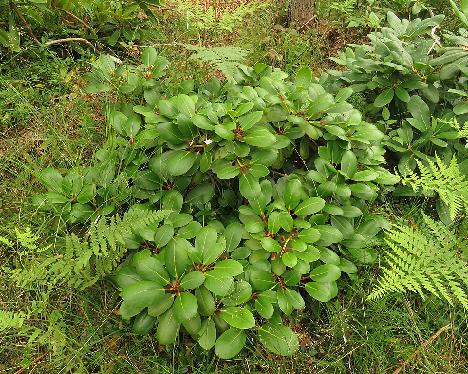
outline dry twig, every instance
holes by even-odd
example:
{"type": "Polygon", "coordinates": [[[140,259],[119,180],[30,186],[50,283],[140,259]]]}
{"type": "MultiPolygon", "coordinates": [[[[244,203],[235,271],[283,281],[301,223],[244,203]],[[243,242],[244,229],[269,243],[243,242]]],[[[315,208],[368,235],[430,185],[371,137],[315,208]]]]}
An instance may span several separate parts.
{"type": "Polygon", "coordinates": [[[413,354],[404,361],[402,363],[393,373],[394,374],[398,374],[412,361],[424,350],[436,340],[439,335],[448,330],[452,328],[451,322],[438,330],[432,335],[424,342],[422,344],[413,354]]]}

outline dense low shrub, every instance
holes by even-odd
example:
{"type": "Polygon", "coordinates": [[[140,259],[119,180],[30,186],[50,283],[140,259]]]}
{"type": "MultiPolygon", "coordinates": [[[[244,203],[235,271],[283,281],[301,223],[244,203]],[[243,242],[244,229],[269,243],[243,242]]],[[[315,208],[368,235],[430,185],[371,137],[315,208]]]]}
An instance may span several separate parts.
{"type": "MultiPolygon", "coordinates": [[[[90,92],[117,92],[122,101],[108,106],[109,134],[107,144],[96,152],[93,166],[69,170],[65,175],[51,168],[39,175],[49,191],[35,199],[40,208],[53,212],[68,224],[94,222],[84,242],[73,234],[64,244],[64,255],[40,263],[41,276],[33,281],[54,284],[67,281],[57,271],[66,268],[70,286],[86,287],[109,273],[122,293],[120,312],[138,334],[149,333],[154,327],[160,344],[173,344],[182,329],[203,347],[226,359],[236,356],[243,348],[249,336],[257,338],[268,350],[281,355],[292,355],[299,347],[293,328],[294,317],[309,303],[326,302],[336,297],[345,276],[355,278],[358,264],[375,262],[377,255],[373,247],[381,230],[390,228],[387,220],[373,212],[372,204],[382,194],[393,191],[400,178],[391,172],[393,165],[384,157],[397,158],[399,170],[408,186],[438,194],[449,210],[449,220],[454,220],[464,208],[453,189],[467,185],[456,159],[461,162],[465,153],[460,123],[466,114],[463,90],[467,75],[463,67],[444,79],[443,72],[453,61],[437,65],[452,50],[441,50],[441,58],[421,57],[418,37],[427,41],[438,17],[410,22],[388,15],[391,26],[371,35],[371,45],[349,50],[344,58],[350,70],[314,78],[309,68],[301,68],[294,77],[260,63],[252,67],[241,66],[224,82],[213,79],[199,86],[188,80],[167,88],[160,79],[168,63],[152,48],[145,49],[139,66],[120,65],[110,56],[101,56],[88,76],[90,92]],[[347,101],[355,92],[364,91],[369,104],[364,116],[347,101]],[[411,145],[401,150],[394,145],[404,135],[411,145]],[[413,43],[415,49],[402,49],[403,42],[413,43]],[[450,167],[443,167],[447,156],[454,160],[450,167]],[[435,160],[441,175],[433,176],[430,171],[436,167],[435,160]],[[424,175],[420,178],[414,173],[417,165],[424,175]],[[452,200],[458,209],[449,206],[452,200]]],[[[409,265],[389,270],[374,298],[392,290],[422,290],[408,274],[407,268],[432,261],[417,261],[431,251],[412,253],[411,242],[403,248],[413,254],[409,257],[395,244],[392,264],[407,264],[397,259],[400,255],[409,265]]],[[[418,281],[430,292],[436,290],[424,276],[432,272],[420,269],[418,281]]],[[[25,285],[33,279],[20,270],[15,277],[25,285]]],[[[465,305],[467,301],[458,284],[452,290],[465,305]]],[[[449,36],[446,40],[463,41],[463,36],[449,36]]],[[[433,278],[438,281],[450,271],[433,278]]],[[[451,252],[443,258],[455,258],[451,252]]]]}

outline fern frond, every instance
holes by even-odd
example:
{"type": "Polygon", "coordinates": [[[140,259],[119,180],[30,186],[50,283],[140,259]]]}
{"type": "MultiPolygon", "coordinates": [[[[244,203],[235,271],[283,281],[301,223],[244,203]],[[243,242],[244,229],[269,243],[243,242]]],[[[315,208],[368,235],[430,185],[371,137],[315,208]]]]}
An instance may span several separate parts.
{"type": "Polygon", "coordinates": [[[196,52],[190,56],[190,60],[197,60],[212,65],[223,73],[227,77],[233,77],[249,52],[247,50],[237,47],[206,47],[190,45],[184,45],[187,49],[196,52]]]}
{"type": "Polygon", "coordinates": [[[422,296],[428,292],[452,304],[457,301],[468,309],[468,264],[459,256],[458,249],[460,243],[455,234],[441,223],[434,221],[423,214],[424,228],[416,230],[410,227],[395,225],[386,234],[385,240],[390,250],[386,257],[387,266],[383,268],[383,274],[377,286],[368,297],[371,300],[380,298],[389,293],[396,292],[402,293],[407,291],[416,292],[422,296]]]}
{"type": "Polygon", "coordinates": [[[468,120],[467,123],[466,121],[461,129],[459,129],[459,136],[461,139],[465,139],[465,148],[468,148],[468,120]]]}
{"type": "Polygon", "coordinates": [[[468,181],[461,172],[457,160],[453,157],[449,165],[445,164],[436,154],[436,162],[428,160],[428,166],[424,165],[420,160],[416,160],[420,171],[420,176],[411,171],[408,176],[402,179],[403,183],[411,186],[415,192],[430,193],[437,193],[443,202],[448,206],[452,221],[463,209],[468,210],[468,181]]]}
{"type": "Polygon", "coordinates": [[[0,332],[11,328],[18,329],[22,327],[24,323],[24,322],[27,318],[28,317],[26,313],[22,312],[16,312],[0,310],[0,332]]]}
{"type": "Polygon", "coordinates": [[[88,235],[88,239],[82,242],[75,234],[66,236],[63,248],[60,254],[37,261],[33,260],[24,268],[13,271],[13,279],[23,287],[29,287],[33,285],[46,285],[53,286],[59,284],[67,284],[71,287],[82,289],[87,288],[113,271],[118,265],[127,251],[126,242],[142,229],[158,224],[172,212],[170,211],[149,211],[145,209],[135,207],[130,209],[122,218],[116,216],[108,220],[104,217],[91,225],[88,235]]]}

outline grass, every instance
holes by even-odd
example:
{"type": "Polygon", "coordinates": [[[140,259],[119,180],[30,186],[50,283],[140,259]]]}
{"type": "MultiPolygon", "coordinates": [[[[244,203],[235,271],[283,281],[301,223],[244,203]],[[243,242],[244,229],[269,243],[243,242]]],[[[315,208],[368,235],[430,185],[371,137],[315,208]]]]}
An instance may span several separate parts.
{"type": "MultiPolygon", "coordinates": [[[[413,296],[394,296],[372,303],[365,300],[375,281],[374,269],[365,269],[356,281],[352,281],[338,299],[326,305],[315,303],[309,304],[297,329],[301,342],[301,351],[293,358],[279,358],[266,353],[261,347],[250,344],[248,350],[235,360],[222,362],[185,339],[175,347],[161,348],[153,336],[135,336],[117,313],[119,300],[118,292],[110,282],[103,281],[83,293],[62,289],[25,291],[16,287],[7,280],[8,266],[21,260],[16,252],[0,248],[0,309],[30,311],[33,315],[21,329],[0,331],[0,373],[121,373],[343,373],[390,373],[402,367],[402,372],[433,373],[462,373],[468,371],[468,319],[466,313],[432,298],[423,301],[413,296]],[[445,325],[447,330],[435,335],[445,325]]],[[[42,189],[35,177],[37,171],[49,166],[61,169],[89,163],[94,149],[105,139],[106,123],[101,109],[104,97],[84,95],[80,77],[89,55],[77,60],[60,57],[53,53],[31,49],[6,61],[0,72],[0,235],[12,237],[15,228],[31,227],[46,242],[51,242],[61,228],[47,215],[37,212],[30,202],[30,197],[42,189]],[[23,68],[26,58],[28,69],[23,68]]],[[[292,72],[302,65],[310,65],[318,72],[330,66],[328,58],[348,42],[362,38],[359,33],[350,33],[326,22],[319,23],[302,34],[281,26],[284,9],[270,6],[231,33],[204,37],[202,45],[237,45],[251,50],[247,63],[265,62],[292,72]]],[[[174,64],[168,80],[175,81],[185,78],[205,79],[207,74],[194,63],[187,60],[188,55],[185,49],[170,45],[174,42],[200,42],[185,29],[176,14],[164,14],[161,26],[170,28],[161,44],[171,44],[158,47],[174,64]]]]}

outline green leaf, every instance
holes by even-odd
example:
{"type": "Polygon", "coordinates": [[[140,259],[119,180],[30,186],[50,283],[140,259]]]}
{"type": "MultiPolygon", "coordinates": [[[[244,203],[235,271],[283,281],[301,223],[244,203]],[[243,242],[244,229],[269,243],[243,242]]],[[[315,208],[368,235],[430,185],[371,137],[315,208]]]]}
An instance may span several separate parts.
{"type": "Polygon", "coordinates": [[[174,235],[174,230],[173,226],[168,224],[165,224],[155,230],[157,231],[155,232],[153,242],[159,247],[157,248],[162,248],[167,245],[174,235]]]}
{"type": "Polygon", "coordinates": [[[304,192],[303,186],[299,179],[290,179],[286,184],[283,195],[285,204],[287,209],[294,210],[301,200],[303,196],[304,192]]]}
{"type": "Polygon", "coordinates": [[[122,265],[124,266],[121,266],[113,273],[112,278],[118,285],[119,287],[123,288],[127,286],[142,280],[142,279],[138,273],[137,273],[136,269],[131,266],[127,265],[122,265]]]}
{"type": "Polygon", "coordinates": [[[338,266],[331,264],[325,264],[317,267],[312,270],[310,274],[311,279],[317,282],[322,282],[329,283],[335,281],[340,278],[341,274],[341,270],[338,266]]]}
{"type": "Polygon", "coordinates": [[[217,262],[214,269],[219,271],[223,273],[225,275],[232,276],[236,276],[242,273],[243,273],[243,268],[242,264],[235,260],[231,259],[228,259],[217,262]]]}
{"type": "Polygon", "coordinates": [[[158,342],[162,345],[166,345],[175,343],[177,337],[179,332],[180,327],[180,323],[175,320],[173,312],[173,307],[164,313],[159,319],[156,335],[158,342]]]}
{"type": "Polygon", "coordinates": [[[153,281],[143,280],[129,285],[122,289],[121,295],[124,301],[121,306],[120,310],[122,318],[127,319],[139,314],[143,309],[157,302],[164,297],[165,291],[161,284],[153,281]]]}
{"type": "Polygon", "coordinates": [[[289,213],[283,211],[277,212],[279,211],[274,211],[269,215],[268,220],[268,227],[269,231],[275,234],[282,228],[288,232],[292,230],[293,226],[293,219],[289,213]]]}
{"type": "Polygon", "coordinates": [[[339,242],[343,240],[343,236],[341,232],[337,229],[334,227],[330,225],[319,225],[314,227],[320,232],[320,239],[317,243],[318,246],[323,246],[325,247],[339,242]]]}
{"type": "Polygon", "coordinates": [[[230,326],[240,329],[249,329],[255,327],[255,320],[251,311],[246,308],[238,307],[231,306],[221,310],[220,315],[230,326]]]}
{"type": "Polygon", "coordinates": [[[320,252],[317,248],[312,246],[308,246],[307,250],[296,254],[298,258],[309,263],[317,261],[320,257],[320,252]]]}
{"type": "Polygon", "coordinates": [[[194,116],[193,115],[192,121],[195,126],[202,129],[207,130],[214,130],[214,124],[206,117],[202,115],[198,115],[198,114],[194,116]]]}
{"type": "Polygon", "coordinates": [[[226,248],[228,252],[230,252],[236,249],[239,245],[245,233],[244,227],[238,222],[231,222],[226,228],[224,232],[224,236],[226,240],[226,248]]]}
{"type": "Polygon", "coordinates": [[[246,281],[242,279],[236,282],[235,281],[234,291],[226,297],[222,299],[222,303],[226,306],[235,306],[246,303],[251,298],[252,292],[252,288],[250,284],[246,281]]]}
{"type": "Polygon", "coordinates": [[[146,65],[144,66],[149,67],[154,64],[158,56],[156,49],[153,47],[148,47],[143,50],[141,58],[142,60],[143,65],[146,65]]]}
{"type": "Polygon", "coordinates": [[[191,169],[195,162],[197,158],[194,152],[189,152],[181,150],[172,150],[174,151],[169,151],[164,154],[165,158],[166,166],[168,174],[174,176],[179,176],[184,174],[191,169]]]}
{"type": "Polygon", "coordinates": [[[298,205],[294,210],[294,213],[298,216],[306,216],[314,214],[322,210],[325,205],[325,200],[319,197],[309,197],[298,205]]]}
{"type": "Polygon", "coordinates": [[[274,239],[270,237],[263,237],[261,240],[261,244],[263,248],[264,249],[268,252],[273,252],[280,253],[282,249],[281,245],[274,239]]]}
{"type": "Polygon", "coordinates": [[[239,175],[240,171],[239,167],[226,163],[226,164],[214,170],[216,174],[219,179],[231,179],[239,175]]]}
{"type": "Polygon", "coordinates": [[[197,299],[193,294],[187,292],[183,292],[178,296],[177,296],[174,302],[173,307],[173,314],[176,321],[181,322],[188,320],[194,317],[197,313],[198,308],[197,299]]]}
{"type": "Polygon", "coordinates": [[[263,112],[261,111],[256,111],[243,116],[238,119],[239,124],[241,128],[245,131],[249,129],[259,122],[260,122],[263,116],[263,112]]]}
{"type": "Polygon", "coordinates": [[[217,340],[215,344],[215,354],[222,359],[230,359],[234,357],[241,351],[245,344],[246,340],[246,336],[245,331],[233,328],[231,328],[224,332],[217,340]]]}
{"type": "Polygon", "coordinates": [[[462,115],[468,113],[468,102],[462,102],[458,104],[453,108],[453,112],[457,115],[462,115]]]}
{"type": "Polygon", "coordinates": [[[200,287],[195,290],[195,296],[197,297],[198,305],[198,311],[201,315],[205,316],[209,316],[213,314],[216,310],[216,306],[214,298],[211,292],[205,287],[200,287]]]}
{"type": "Polygon", "coordinates": [[[271,272],[270,271],[256,270],[251,270],[250,273],[250,282],[252,286],[255,290],[262,291],[264,291],[274,287],[276,283],[271,272]]]}
{"type": "Polygon", "coordinates": [[[289,298],[286,296],[285,291],[284,289],[279,289],[277,292],[277,299],[278,305],[282,312],[289,316],[292,312],[294,308],[290,302],[289,298]]]}
{"type": "Polygon", "coordinates": [[[188,97],[190,96],[183,94],[181,94],[173,98],[176,107],[179,111],[182,114],[189,118],[192,118],[195,114],[195,104],[191,97],[188,97]]]}
{"type": "Polygon", "coordinates": [[[310,229],[306,229],[299,232],[298,237],[300,239],[307,243],[313,243],[319,240],[321,235],[319,230],[318,230],[314,228],[308,228],[310,229]]]}
{"type": "Polygon", "coordinates": [[[309,294],[313,298],[321,302],[328,302],[338,294],[338,290],[336,282],[325,283],[321,282],[310,282],[305,285],[305,289],[309,294]]]}
{"type": "Polygon", "coordinates": [[[203,264],[207,265],[213,263],[225,250],[225,240],[218,241],[217,232],[213,227],[204,227],[197,235],[195,242],[195,248],[197,252],[201,254],[201,260],[203,264]]]}
{"type": "Polygon", "coordinates": [[[226,275],[224,271],[215,269],[210,271],[205,274],[206,278],[205,283],[204,282],[205,287],[216,295],[221,296],[225,296],[229,294],[234,284],[234,280],[232,276],[226,275]]]}
{"type": "Polygon", "coordinates": [[[379,108],[384,106],[390,103],[392,100],[394,96],[394,90],[390,88],[388,88],[381,92],[376,98],[374,102],[374,106],[379,107],[379,108]]]}
{"type": "Polygon", "coordinates": [[[402,87],[398,87],[395,89],[395,93],[398,98],[402,101],[406,103],[408,103],[410,100],[410,96],[407,91],[403,88],[402,87]]]}
{"type": "Polygon", "coordinates": [[[248,199],[253,199],[260,195],[261,193],[261,187],[258,179],[256,178],[251,174],[247,173],[248,174],[242,174],[239,178],[239,190],[242,195],[248,199]]]}
{"type": "Polygon", "coordinates": [[[202,348],[206,350],[210,350],[215,345],[216,339],[216,326],[213,320],[212,319],[208,319],[203,321],[202,326],[200,330],[200,334],[198,339],[198,343],[202,348]]]}
{"type": "Polygon", "coordinates": [[[255,309],[261,317],[265,318],[266,319],[270,319],[272,316],[274,312],[274,308],[272,304],[269,300],[265,298],[260,297],[255,300],[254,306],[255,304],[255,309]]]}
{"type": "Polygon", "coordinates": [[[282,324],[272,323],[268,323],[262,326],[261,326],[258,332],[258,336],[261,343],[270,351],[276,354],[284,356],[290,356],[294,354],[299,348],[299,343],[297,335],[288,327],[282,324]]]}
{"type": "Polygon", "coordinates": [[[354,174],[351,179],[355,181],[370,181],[374,180],[378,178],[380,174],[378,172],[371,170],[361,170],[363,171],[359,171],[354,174]]]}
{"type": "Polygon", "coordinates": [[[285,289],[282,289],[277,292],[279,295],[280,291],[282,291],[289,304],[295,309],[300,310],[305,308],[305,302],[301,295],[298,291],[291,289],[287,288],[283,288],[285,289]]]}
{"type": "Polygon", "coordinates": [[[197,313],[195,316],[189,319],[182,321],[182,325],[187,333],[192,337],[195,339],[199,336],[199,333],[201,329],[202,323],[200,315],[197,313]]]}
{"type": "Polygon", "coordinates": [[[84,185],[77,197],[77,201],[82,204],[85,204],[89,202],[93,199],[96,194],[96,186],[93,184],[84,185]]]}
{"type": "Polygon", "coordinates": [[[313,76],[312,72],[310,68],[306,66],[304,66],[299,69],[296,74],[295,80],[295,84],[302,87],[308,87],[312,81],[313,76]]]}
{"type": "Polygon", "coordinates": [[[183,274],[190,263],[190,260],[188,254],[188,248],[190,245],[185,239],[177,238],[171,239],[166,248],[165,257],[165,262],[166,268],[170,275],[173,277],[179,276],[183,274]]]}
{"type": "Polygon", "coordinates": [[[352,176],[357,172],[357,159],[353,151],[348,150],[346,151],[345,151],[342,157],[341,164],[341,170],[347,177],[351,177],[352,176]]]}
{"type": "Polygon", "coordinates": [[[336,93],[335,100],[337,103],[346,101],[353,93],[353,91],[352,87],[346,87],[341,89],[336,93]]]}
{"type": "Polygon", "coordinates": [[[166,293],[157,303],[153,304],[148,307],[148,313],[150,316],[157,317],[161,315],[165,312],[173,305],[174,299],[174,295],[172,294],[168,294],[166,293]]]}
{"type": "Polygon", "coordinates": [[[276,136],[272,133],[266,128],[262,127],[257,127],[247,131],[243,138],[244,142],[250,145],[262,148],[272,147],[271,146],[276,143],[276,136]]]}
{"type": "Polygon", "coordinates": [[[195,289],[202,285],[203,284],[205,280],[205,276],[202,272],[198,271],[192,271],[183,275],[181,279],[180,280],[180,287],[182,290],[195,289]]]}
{"type": "Polygon", "coordinates": [[[63,189],[62,185],[63,181],[63,176],[55,169],[51,168],[47,168],[43,170],[42,170],[39,175],[39,180],[51,191],[58,193],[63,193],[63,189]]]}
{"type": "Polygon", "coordinates": [[[147,335],[154,326],[156,321],[156,318],[152,316],[148,315],[149,314],[145,311],[136,316],[132,327],[134,332],[139,335],[147,335]]]}
{"type": "Polygon", "coordinates": [[[168,284],[170,281],[170,277],[164,266],[158,259],[151,255],[150,250],[146,250],[136,253],[132,258],[132,264],[137,272],[143,279],[148,280],[155,281],[161,284],[168,284]]]}
{"type": "Polygon", "coordinates": [[[292,268],[293,267],[297,264],[297,257],[295,253],[291,252],[287,252],[283,254],[282,259],[283,263],[287,266],[292,268]]]}
{"type": "Polygon", "coordinates": [[[407,105],[408,110],[411,114],[411,116],[424,126],[421,129],[422,131],[427,130],[430,126],[430,111],[428,105],[422,100],[420,96],[416,95],[413,95],[407,105]]]}

